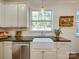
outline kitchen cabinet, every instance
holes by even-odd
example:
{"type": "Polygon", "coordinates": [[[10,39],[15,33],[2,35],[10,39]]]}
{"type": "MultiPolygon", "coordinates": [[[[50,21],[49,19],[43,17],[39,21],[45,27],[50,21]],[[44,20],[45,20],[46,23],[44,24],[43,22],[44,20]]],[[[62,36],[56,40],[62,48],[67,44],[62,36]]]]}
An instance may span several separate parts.
{"type": "Polygon", "coordinates": [[[0,42],[0,59],[3,59],[3,42],[0,42]]]}
{"type": "Polygon", "coordinates": [[[56,59],[56,51],[46,51],[44,54],[44,59],[56,59]]]}
{"type": "Polygon", "coordinates": [[[52,48],[38,48],[34,47],[31,43],[30,48],[30,59],[56,59],[56,47],[52,48]]]}
{"type": "Polygon", "coordinates": [[[26,27],[27,23],[26,19],[27,21],[27,11],[26,13],[27,9],[26,6],[27,8],[26,4],[18,4],[18,13],[17,11],[18,15],[18,20],[17,18],[18,22],[17,20],[18,24],[18,26],[21,27],[26,27]]]}
{"type": "Polygon", "coordinates": [[[56,46],[51,49],[49,49],[43,48],[45,49],[40,48],[42,49],[36,48],[35,49],[31,43],[30,50],[30,54],[31,54],[30,58],[33,59],[39,59],[37,58],[42,59],[69,59],[69,54],[71,50],[70,49],[70,42],[55,42],[54,46],[55,45],[56,46]]]}
{"type": "Polygon", "coordinates": [[[4,53],[3,52],[4,59],[12,59],[12,42],[8,41],[4,41],[6,42],[3,42],[3,47],[4,51],[3,49],[4,53]]]}
{"type": "Polygon", "coordinates": [[[27,10],[26,9],[28,9],[26,8],[26,4],[23,3],[19,3],[19,2],[17,3],[17,2],[14,2],[14,3],[13,2],[5,2],[5,4],[4,4],[4,11],[3,11],[3,15],[4,15],[3,20],[0,20],[3,21],[3,23],[4,25],[2,25],[2,27],[26,27],[27,26],[27,21],[26,21],[27,19],[26,18],[27,18],[27,12],[26,12],[27,10]],[[4,20],[4,21],[3,20],[4,20]]]}
{"type": "Polygon", "coordinates": [[[17,27],[17,20],[18,22],[17,17],[17,4],[15,3],[6,3],[5,6],[5,27],[17,27]]]}
{"type": "Polygon", "coordinates": [[[31,56],[30,59],[42,59],[42,53],[39,51],[36,51],[32,52],[30,56],[31,56]]]}
{"type": "Polygon", "coordinates": [[[56,59],[56,52],[50,51],[45,51],[41,50],[43,51],[31,51],[31,53],[30,58],[33,59],[56,59]]]}
{"type": "Polygon", "coordinates": [[[2,4],[0,0],[0,24],[1,24],[2,12],[2,4]]]}
{"type": "Polygon", "coordinates": [[[70,47],[70,43],[68,42],[58,42],[56,43],[57,45],[57,59],[69,59],[70,47]]]}
{"type": "Polygon", "coordinates": [[[5,23],[4,16],[4,2],[3,2],[0,0],[0,25],[1,27],[4,26],[4,21],[5,23]]]}

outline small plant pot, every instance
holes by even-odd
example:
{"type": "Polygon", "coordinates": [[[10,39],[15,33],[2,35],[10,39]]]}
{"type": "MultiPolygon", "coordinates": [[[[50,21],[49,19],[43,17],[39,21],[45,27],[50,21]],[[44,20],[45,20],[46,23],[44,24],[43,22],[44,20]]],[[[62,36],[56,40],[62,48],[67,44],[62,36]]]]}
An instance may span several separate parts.
{"type": "Polygon", "coordinates": [[[16,40],[21,40],[22,35],[22,31],[16,31],[15,36],[16,40]]]}
{"type": "Polygon", "coordinates": [[[56,38],[57,42],[58,41],[60,36],[60,32],[55,32],[56,38]]]}

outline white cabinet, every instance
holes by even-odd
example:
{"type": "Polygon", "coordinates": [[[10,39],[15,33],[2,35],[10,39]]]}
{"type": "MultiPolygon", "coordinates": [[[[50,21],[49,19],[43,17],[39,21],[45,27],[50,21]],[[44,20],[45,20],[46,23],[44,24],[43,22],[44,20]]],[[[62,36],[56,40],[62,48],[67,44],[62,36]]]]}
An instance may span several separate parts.
{"type": "Polygon", "coordinates": [[[0,23],[1,25],[2,13],[2,4],[0,0],[0,23]]]}
{"type": "Polygon", "coordinates": [[[56,59],[56,51],[45,51],[44,55],[44,59],[56,59]]]}
{"type": "Polygon", "coordinates": [[[33,47],[35,46],[31,44],[30,47],[30,58],[33,59],[56,59],[56,47],[52,48],[41,48],[37,47],[39,48],[33,47]]]}
{"type": "Polygon", "coordinates": [[[27,14],[26,10],[27,12],[26,4],[18,4],[18,20],[17,18],[18,22],[18,26],[21,27],[26,27],[27,23],[27,14]]]}
{"type": "Polygon", "coordinates": [[[5,27],[16,27],[17,25],[17,4],[15,3],[6,3],[5,6],[5,17],[4,15],[5,19],[5,27]]]}
{"type": "Polygon", "coordinates": [[[0,42],[0,59],[3,59],[3,42],[0,42]]]}
{"type": "MultiPolygon", "coordinates": [[[[2,15],[3,15],[5,16],[1,18],[4,18],[0,20],[3,22],[0,24],[3,24],[2,27],[26,27],[27,25],[27,20],[26,22],[27,18],[26,20],[27,16],[27,12],[26,8],[27,10],[26,4],[22,3],[17,2],[19,3],[7,2],[6,2],[3,7],[3,8],[2,12],[3,10],[2,15]]],[[[1,10],[1,6],[0,8],[1,10]]]]}
{"type": "Polygon", "coordinates": [[[70,43],[66,42],[58,42],[56,43],[57,45],[57,59],[69,59],[70,47],[70,43]]]}
{"type": "Polygon", "coordinates": [[[4,16],[4,5],[2,1],[0,0],[0,27],[4,26],[4,21],[5,23],[4,16]]]}
{"type": "Polygon", "coordinates": [[[70,42],[55,42],[55,47],[51,49],[45,49],[47,48],[42,49],[41,47],[41,49],[37,48],[34,48],[32,44],[30,47],[30,54],[31,54],[30,58],[33,59],[69,59],[70,47],[70,42]]]}
{"type": "Polygon", "coordinates": [[[4,59],[12,59],[12,42],[8,41],[6,41],[4,42],[3,43],[4,55],[4,59]]]}
{"type": "Polygon", "coordinates": [[[43,51],[31,51],[31,53],[30,58],[33,59],[56,59],[56,52],[52,51],[45,51],[41,50],[43,51]]]}
{"type": "Polygon", "coordinates": [[[42,59],[42,53],[39,51],[32,51],[30,57],[30,59],[42,59]]]}

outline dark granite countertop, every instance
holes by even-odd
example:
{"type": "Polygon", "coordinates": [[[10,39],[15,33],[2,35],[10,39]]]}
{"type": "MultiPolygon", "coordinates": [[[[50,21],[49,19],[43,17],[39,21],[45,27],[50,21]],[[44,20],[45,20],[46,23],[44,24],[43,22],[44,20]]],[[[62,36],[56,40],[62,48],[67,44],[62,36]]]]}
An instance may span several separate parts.
{"type": "Polygon", "coordinates": [[[17,42],[30,42],[34,39],[32,38],[51,38],[51,39],[55,41],[53,42],[71,42],[71,40],[68,40],[62,37],[60,37],[60,40],[56,40],[56,37],[52,36],[26,36],[18,37],[16,38],[15,36],[11,36],[13,37],[5,38],[0,39],[0,42],[4,41],[8,41],[17,42]]]}

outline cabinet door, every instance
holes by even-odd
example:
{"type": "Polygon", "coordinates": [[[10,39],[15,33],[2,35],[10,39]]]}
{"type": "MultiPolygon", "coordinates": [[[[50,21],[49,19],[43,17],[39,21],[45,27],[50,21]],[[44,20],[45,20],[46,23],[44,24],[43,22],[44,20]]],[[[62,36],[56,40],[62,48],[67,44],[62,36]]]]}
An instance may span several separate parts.
{"type": "Polygon", "coordinates": [[[0,24],[1,26],[1,22],[2,14],[2,4],[0,0],[0,24]]]}
{"type": "Polygon", "coordinates": [[[56,58],[58,59],[70,59],[68,58],[70,57],[61,55],[56,58]]]}
{"type": "Polygon", "coordinates": [[[27,9],[26,11],[27,7],[26,9],[26,4],[18,4],[18,26],[21,27],[26,27],[27,23],[26,19],[27,21],[27,11],[26,13],[27,9]]]}
{"type": "Polygon", "coordinates": [[[4,44],[4,59],[12,59],[12,42],[8,41],[6,41],[2,44],[4,44]]]}
{"type": "Polygon", "coordinates": [[[0,59],[3,59],[3,42],[0,42],[0,59]]]}
{"type": "Polygon", "coordinates": [[[5,22],[4,17],[4,6],[2,2],[0,2],[0,27],[3,27],[4,25],[4,20],[5,22]]]}
{"type": "Polygon", "coordinates": [[[45,51],[44,54],[44,59],[56,59],[56,52],[52,51],[45,51]]]}
{"type": "Polygon", "coordinates": [[[61,47],[57,49],[57,59],[69,59],[69,52],[66,47],[61,47]]]}
{"type": "Polygon", "coordinates": [[[13,27],[17,26],[17,4],[15,3],[13,3],[9,2],[11,3],[6,3],[5,6],[5,26],[8,27],[13,27]]]}
{"type": "Polygon", "coordinates": [[[32,51],[31,54],[30,58],[33,59],[42,59],[42,52],[38,51],[32,51]]]}

